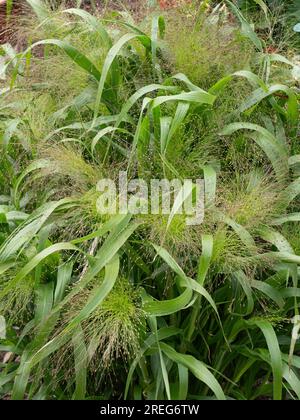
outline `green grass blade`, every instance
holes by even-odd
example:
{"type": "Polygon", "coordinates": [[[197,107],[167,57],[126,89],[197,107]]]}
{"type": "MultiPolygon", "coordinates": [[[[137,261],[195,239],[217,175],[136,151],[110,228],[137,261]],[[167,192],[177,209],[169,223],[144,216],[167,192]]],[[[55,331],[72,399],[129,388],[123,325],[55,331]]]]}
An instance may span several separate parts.
{"type": "Polygon", "coordinates": [[[213,375],[206,366],[205,364],[196,359],[192,356],[178,353],[171,347],[164,343],[160,344],[162,350],[166,355],[169,358],[175,362],[181,364],[190,370],[194,375],[198,379],[203,382],[212,390],[216,397],[220,400],[226,400],[224,393],[220,385],[213,375]]]}
{"type": "Polygon", "coordinates": [[[54,298],[54,306],[59,303],[63,299],[65,291],[65,290],[71,279],[73,268],[73,262],[71,261],[62,265],[58,268],[56,285],[55,289],[54,298]]]}
{"type": "Polygon", "coordinates": [[[200,285],[204,286],[205,281],[211,261],[213,253],[213,246],[214,242],[213,237],[212,235],[207,235],[203,234],[201,237],[202,243],[202,252],[199,261],[197,276],[197,280],[200,285]]]}
{"type": "Polygon", "coordinates": [[[180,311],[184,309],[190,302],[192,298],[193,293],[192,293],[191,289],[186,289],[181,295],[176,298],[164,301],[159,301],[149,300],[144,304],[143,308],[145,312],[152,316],[158,317],[162,316],[166,316],[180,311]]]}
{"type": "Polygon", "coordinates": [[[35,321],[36,325],[43,322],[49,314],[51,311],[53,304],[53,298],[54,286],[52,282],[45,284],[41,284],[37,287],[36,291],[35,308],[35,321]]]}
{"type": "Polygon", "coordinates": [[[102,68],[101,76],[99,82],[96,99],[95,103],[94,120],[95,121],[98,115],[100,105],[106,80],[114,62],[114,61],[121,50],[128,42],[134,39],[137,39],[143,44],[147,47],[151,46],[150,40],[143,36],[135,34],[125,34],[112,46],[108,53],[102,68]]]}
{"type": "Polygon", "coordinates": [[[139,362],[143,356],[146,352],[148,350],[156,344],[157,340],[161,341],[162,340],[167,339],[182,332],[179,328],[173,327],[163,327],[158,330],[157,333],[152,333],[147,337],[142,346],[141,349],[131,365],[128,374],[126,384],[124,395],[124,399],[127,399],[129,389],[132,379],[135,370],[139,362]]]}
{"type": "Polygon", "coordinates": [[[234,14],[237,17],[240,22],[241,26],[241,30],[244,35],[245,36],[251,40],[251,41],[259,51],[263,51],[263,45],[261,41],[254,31],[251,26],[244,17],[238,8],[231,1],[227,0],[224,1],[227,3],[234,14]]]}
{"type": "Polygon", "coordinates": [[[79,251],[79,249],[74,245],[70,243],[58,243],[47,248],[42,251],[33,257],[17,274],[0,292],[0,297],[5,296],[13,286],[20,282],[35,268],[44,260],[48,257],[53,254],[64,250],[68,250],[79,251]]]}
{"type": "Polygon", "coordinates": [[[266,340],[268,347],[270,355],[272,369],[273,375],[273,396],[274,400],[282,400],[282,387],[283,367],[281,354],[279,344],[274,330],[270,322],[263,320],[252,320],[247,322],[250,325],[257,326],[262,332],[266,340]]]}
{"type": "Polygon", "coordinates": [[[87,385],[87,365],[88,359],[84,336],[84,332],[81,326],[79,325],[76,330],[72,337],[73,351],[74,355],[75,375],[76,385],[74,393],[72,399],[75,400],[82,400],[85,398],[87,385]]]}
{"type": "Polygon", "coordinates": [[[63,13],[74,15],[79,17],[98,33],[99,33],[104,43],[105,43],[106,47],[110,48],[112,44],[112,42],[109,35],[105,28],[97,18],[86,11],[82,9],[75,8],[71,8],[69,9],[63,10],[63,13]]]}

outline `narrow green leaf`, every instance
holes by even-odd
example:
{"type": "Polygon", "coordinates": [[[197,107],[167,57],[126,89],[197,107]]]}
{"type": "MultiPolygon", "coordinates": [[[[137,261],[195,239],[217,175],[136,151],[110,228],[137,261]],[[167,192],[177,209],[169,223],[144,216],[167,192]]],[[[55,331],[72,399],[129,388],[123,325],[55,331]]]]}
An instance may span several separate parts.
{"type": "Polygon", "coordinates": [[[170,346],[164,343],[160,343],[161,348],[165,355],[175,362],[181,364],[190,370],[194,375],[198,379],[203,382],[212,390],[216,397],[220,400],[226,400],[224,393],[220,385],[213,375],[206,366],[205,364],[196,359],[192,356],[178,353],[170,346]]]}
{"type": "Polygon", "coordinates": [[[88,363],[87,351],[85,343],[84,332],[80,324],[76,329],[76,330],[72,337],[73,350],[74,354],[75,375],[76,381],[76,386],[75,391],[72,398],[74,400],[83,400],[86,394],[87,380],[87,361],[88,363]]]}
{"type": "Polygon", "coordinates": [[[282,387],[283,367],[281,354],[279,344],[274,330],[270,322],[263,320],[254,320],[256,319],[246,322],[250,325],[257,326],[262,332],[266,340],[268,347],[270,355],[271,363],[273,374],[273,396],[274,400],[282,400],[282,387]]]}

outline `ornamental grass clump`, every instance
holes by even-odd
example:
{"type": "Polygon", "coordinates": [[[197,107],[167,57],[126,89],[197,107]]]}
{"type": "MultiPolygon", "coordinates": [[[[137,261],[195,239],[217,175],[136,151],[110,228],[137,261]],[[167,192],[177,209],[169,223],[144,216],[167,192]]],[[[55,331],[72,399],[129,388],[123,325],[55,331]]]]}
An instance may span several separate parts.
{"type": "MultiPolygon", "coordinates": [[[[299,89],[293,77],[299,69],[289,54],[274,54],[260,29],[249,21],[248,13],[229,0],[214,7],[214,2],[192,4],[164,17],[154,13],[138,25],[126,14],[113,13],[113,18],[91,13],[82,8],[53,8],[38,0],[26,0],[32,9],[30,17],[24,16],[26,31],[18,48],[6,44],[1,48],[0,81],[0,314],[7,327],[6,337],[0,339],[0,354],[6,354],[0,365],[0,396],[5,399],[104,399],[187,400],[196,399],[287,400],[300,398],[298,325],[299,301],[298,273],[300,261],[299,250],[299,89]],[[121,172],[127,181],[142,180],[148,187],[152,180],[189,181],[188,188],[171,189],[169,213],[162,210],[166,200],[158,199],[158,210],[144,214],[115,205],[126,189],[117,187],[121,172]],[[196,205],[198,181],[202,186],[201,217],[193,224],[186,223],[191,216],[183,205],[188,197],[196,205]],[[108,179],[116,189],[112,201],[99,186],[108,179]]],[[[134,187],[127,194],[138,206],[145,203],[134,187]]],[[[269,12],[262,7],[266,19],[269,12]]]]}

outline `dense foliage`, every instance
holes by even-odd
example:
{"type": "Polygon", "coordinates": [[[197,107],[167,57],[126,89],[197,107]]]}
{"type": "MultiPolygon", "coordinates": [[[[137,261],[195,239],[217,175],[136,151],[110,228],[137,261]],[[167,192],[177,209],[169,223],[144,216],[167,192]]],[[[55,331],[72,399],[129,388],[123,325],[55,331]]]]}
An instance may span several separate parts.
{"type": "Polygon", "coordinates": [[[300,233],[299,58],[296,54],[300,36],[292,28],[300,21],[298,3],[291,1],[279,12],[275,1],[191,2],[162,16],[154,9],[137,25],[129,13],[106,10],[101,17],[79,8],[57,8],[38,0],[26,0],[33,10],[19,19],[20,30],[14,29],[22,51],[16,51],[11,44],[3,44],[0,65],[0,316],[6,323],[6,333],[0,330],[0,394],[2,398],[25,399],[143,398],[148,399],[300,399],[299,318],[299,297],[300,233]],[[205,221],[197,226],[186,225],[184,216],[118,214],[110,217],[97,213],[97,182],[103,178],[117,179],[120,170],[128,172],[130,178],[205,179],[205,221]]]}

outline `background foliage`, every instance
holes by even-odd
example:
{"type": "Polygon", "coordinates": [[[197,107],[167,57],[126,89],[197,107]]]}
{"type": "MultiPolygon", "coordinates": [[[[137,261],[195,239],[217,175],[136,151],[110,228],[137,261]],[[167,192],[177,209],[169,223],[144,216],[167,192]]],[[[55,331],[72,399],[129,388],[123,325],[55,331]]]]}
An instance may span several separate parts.
{"type": "Polygon", "coordinates": [[[137,14],[138,24],[129,12],[106,8],[101,15],[78,8],[52,7],[49,1],[27,0],[31,12],[19,17],[19,29],[15,28],[18,49],[8,42],[1,47],[0,136],[2,153],[0,159],[0,312],[7,322],[7,335],[0,340],[0,394],[5,399],[102,399],[106,398],[159,399],[300,399],[299,342],[294,338],[300,328],[300,322],[290,322],[299,312],[299,192],[299,87],[300,71],[297,53],[299,34],[293,30],[300,15],[297,1],[286,2],[279,8],[275,1],[193,2],[159,14],[153,5],[146,15],[137,14]],[[117,179],[119,170],[127,170],[131,177],[156,178],[205,178],[206,216],[201,226],[187,226],[183,215],[168,219],[163,214],[135,217],[131,215],[102,216],[96,212],[96,183],[102,178],[117,179]]]}

